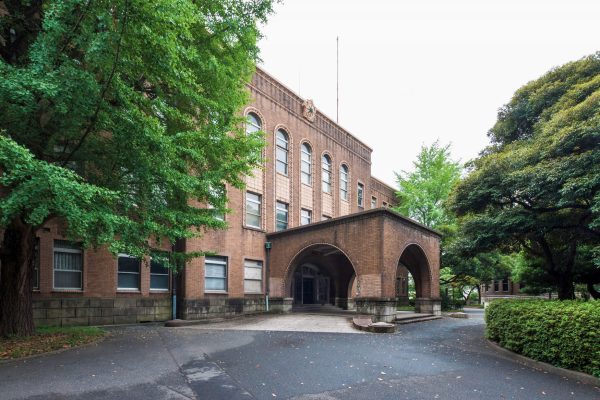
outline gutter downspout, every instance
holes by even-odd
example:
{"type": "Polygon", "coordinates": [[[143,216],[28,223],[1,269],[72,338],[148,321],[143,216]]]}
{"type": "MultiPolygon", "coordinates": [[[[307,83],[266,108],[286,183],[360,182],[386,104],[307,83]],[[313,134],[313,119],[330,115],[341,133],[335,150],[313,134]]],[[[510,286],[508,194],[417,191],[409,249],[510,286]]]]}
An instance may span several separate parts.
{"type": "Polygon", "coordinates": [[[266,281],[265,284],[265,300],[266,312],[269,312],[269,306],[270,284],[270,253],[272,245],[272,243],[270,242],[265,242],[266,255],[265,276],[266,281]]]}

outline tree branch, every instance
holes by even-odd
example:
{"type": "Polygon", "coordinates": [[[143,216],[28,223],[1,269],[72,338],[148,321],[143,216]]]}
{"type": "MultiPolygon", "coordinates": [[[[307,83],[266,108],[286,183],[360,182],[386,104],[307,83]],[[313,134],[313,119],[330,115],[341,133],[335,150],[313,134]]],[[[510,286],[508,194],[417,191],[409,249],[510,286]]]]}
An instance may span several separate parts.
{"type": "Polygon", "coordinates": [[[111,71],[103,89],[100,95],[100,97],[94,113],[85,131],[75,147],[70,152],[68,156],[61,164],[63,168],[83,144],[89,134],[97,121],[98,116],[105,96],[115,75],[120,55],[122,41],[125,31],[127,23],[127,16],[129,5],[129,1],[125,1],[125,9],[123,15],[123,25],[119,37],[111,71]]]}

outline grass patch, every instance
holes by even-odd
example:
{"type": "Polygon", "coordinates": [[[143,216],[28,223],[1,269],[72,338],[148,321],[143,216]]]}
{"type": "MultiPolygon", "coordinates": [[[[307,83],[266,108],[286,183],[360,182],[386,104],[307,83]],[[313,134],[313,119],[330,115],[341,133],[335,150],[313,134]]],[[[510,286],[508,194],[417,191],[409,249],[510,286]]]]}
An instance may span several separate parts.
{"type": "Polygon", "coordinates": [[[414,306],[410,306],[406,305],[408,306],[397,306],[397,311],[410,311],[414,312],[415,311],[415,307],[414,306]]]}
{"type": "Polygon", "coordinates": [[[39,354],[61,349],[66,349],[94,342],[99,340],[104,336],[106,332],[100,328],[87,326],[83,327],[76,326],[74,327],[39,327],[35,335],[23,337],[24,336],[13,336],[6,338],[0,338],[0,360],[13,359],[39,354]]]}

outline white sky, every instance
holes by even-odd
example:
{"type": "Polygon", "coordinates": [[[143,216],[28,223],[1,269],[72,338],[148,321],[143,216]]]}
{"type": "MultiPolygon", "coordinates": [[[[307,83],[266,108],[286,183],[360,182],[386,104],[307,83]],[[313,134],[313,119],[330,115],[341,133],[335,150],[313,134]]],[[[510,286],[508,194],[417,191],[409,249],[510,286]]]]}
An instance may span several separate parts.
{"type": "Polygon", "coordinates": [[[373,148],[371,174],[395,186],[394,171],[409,170],[422,144],[429,144],[438,139],[444,144],[451,143],[453,156],[465,161],[474,157],[488,144],[486,133],[495,123],[498,108],[509,101],[514,91],[527,82],[540,76],[551,68],[600,50],[600,0],[287,0],[277,6],[267,25],[262,28],[265,37],[260,43],[263,68],[303,97],[313,99],[317,108],[335,120],[336,114],[336,36],[340,37],[340,91],[339,124],[373,148]]]}

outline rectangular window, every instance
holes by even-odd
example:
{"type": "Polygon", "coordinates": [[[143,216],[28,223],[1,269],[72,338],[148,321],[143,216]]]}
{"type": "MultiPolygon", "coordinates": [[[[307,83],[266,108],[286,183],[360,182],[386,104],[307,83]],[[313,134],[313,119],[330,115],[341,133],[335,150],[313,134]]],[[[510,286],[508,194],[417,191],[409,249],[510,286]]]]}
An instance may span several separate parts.
{"type": "Polygon", "coordinates": [[[357,192],[357,202],[359,207],[364,207],[364,187],[362,183],[358,183],[357,192]]]}
{"type": "Polygon", "coordinates": [[[494,291],[495,292],[499,292],[499,281],[495,280],[493,283],[494,291]]]}
{"type": "Polygon", "coordinates": [[[388,207],[388,203],[384,202],[383,203],[383,207],[387,208],[388,207]]]}
{"type": "Polygon", "coordinates": [[[277,201],[276,208],[276,229],[277,231],[284,230],[288,228],[288,204],[281,202],[277,201]]]}
{"type": "MultiPolygon", "coordinates": [[[[224,185],[216,186],[212,186],[209,188],[210,196],[219,197],[221,196],[224,197],[226,196],[226,190],[224,185]]],[[[215,206],[210,203],[210,197],[207,206],[208,209],[213,210],[213,215],[216,220],[224,221],[225,217],[224,213],[220,210],[217,210],[215,206]]]]}
{"type": "Polygon", "coordinates": [[[141,259],[125,254],[118,254],[118,284],[117,286],[118,290],[129,290],[140,291],[140,279],[141,259]]]}
{"type": "Polygon", "coordinates": [[[169,261],[168,254],[156,254],[152,256],[150,263],[150,290],[157,291],[169,291],[169,267],[168,269],[169,261]]]}
{"type": "Polygon", "coordinates": [[[54,240],[54,288],[59,289],[82,290],[83,251],[81,247],[71,242],[60,240],[54,240]]]}
{"type": "Polygon", "coordinates": [[[262,293],[262,261],[244,260],[244,289],[245,293],[262,293]]]}
{"type": "Polygon", "coordinates": [[[507,278],[502,281],[502,291],[504,292],[508,292],[509,290],[509,282],[507,278]]]}
{"type": "Polygon", "coordinates": [[[372,209],[377,208],[377,199],[376,197],[372,197],[371,202],[371,207],[372,209]]]}
{"type": "Polygon", "coordinates": [[[312,185],[311,168],[312,163],[311,158],[311,151],[307,144],[303,144],[301,147],[301,182],[307,185],[312,185]]]}
{"type": "Polygon", "coordinates": [[[249,192],[246,192],[246,225],[252,227],[261,229],[261,195],[249,192]]]}
{"type": "Polygon", "coordinates": [[[301,225],[306,225],[311,223],[312,219],[312,212],[311,210],[301,209],[301,225]]]}
{"type": "Polygon", "coordinates": [[[276,150],[276,168],[277,172],[287,176],[288,175],[287,150],[279,147],[279,138],[278,140],[278,146],[276,150]]]}
{"type": "Polygon", "coordinates": [[[222,292],[227,290],[227,257],[207,257],[205,259],[205,291],[220,291],[222,292]]]}
{"type": "Polygon", "coordinates": [[[33,286],[33,290],[39,290],[39,280],[40,258],[40,243],[39,238],[36,238],[36,241],[34,247],[34,265],[33,286]]]}
{"type": "Polygon", "coordinates": [[[342,199],[347,201],[348,199],[348,170],[346,166],[344,165],[343,164],[340,170],[340,195],[342,199]]]}

